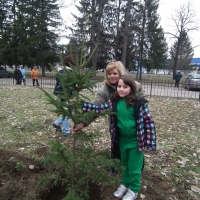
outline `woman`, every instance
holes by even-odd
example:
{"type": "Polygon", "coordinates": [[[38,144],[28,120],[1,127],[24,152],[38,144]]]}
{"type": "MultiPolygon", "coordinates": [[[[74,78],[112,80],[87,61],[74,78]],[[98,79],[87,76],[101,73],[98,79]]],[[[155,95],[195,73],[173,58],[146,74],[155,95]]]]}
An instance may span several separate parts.
{"type": "Polygon", "coordinates": [[[34,87],[36,81],[38,87],[39,85],[40,87],[38,80],[39,73],[37,69],[36,70],[36,66],[35,65],[31,72],[31,76],[33,81],[33,85],[34,87]]]}
{"type": "Polygon", "coordinates": [[[25,86],[26,84],[26,73],[24,68],[25,67],[21,65],[20,67],[20,71],[21,71],[23,77],[22,80],[25,86]]]}
{"type": "MultiPolygon", "coordinates": [[[[121,61],[114,61],[107,64],[105,71],[106,71],[106,75],[105,79],[104,84],[100,89],[97,94],[94,101],[92,102],[95,104],[103,104],[107,102],[111,97],[112,94],[114,93],[116,85],[119,79],[122,75],[126,74],[126,70],[121,61]]],[[[94,118],[84,121],[84,125],[83,123],[78,124],[73,130],[75,132],[79,131],[80,130],[84,127],[88,126],[89,124],[95,120],[95,118],[94,118]]],[[[115,148],[114,152],[111,148],[111,158],[116,158],[120,159],[120,152],[119,148],[115,148]]],[[[141,84],[135,81],[137,94],[143,96],[144,91],[143,90],[141,84]]],[[[112,167],[111,171],[112,175],[116,173],[114,169],[112,167]]]]}
{"type": "MultiPolygon", "coordinates": [[[[92,102],[95,104],[102,104],[106,102],[110,99],[112,94],[114,93],[117,82],[122,75],[126,74],[126,70],[121,61],[113,61],[115,62],[110,62],[106,67],[106,75],[105,79],[104,84],[97,93],[94,101],[92,102]]],[[[83,123],[78,124],[74,130],[77,132],[77,131],[82,129],[82,128],[87,126],[92,122],[93,122],[95,118],[87,120],[83,123]]],[[[141,84],[136,81],[135,80],[137,94],[143,96],[144,94],[141,84]]]]}
{"type": "Polygon", "coordinates": [[[20,70],[20,68],[21,67],[17,66],[14,72],[14,78],[16,81],[16,85],[21,85],[21,82],[23,78],[22,74],[20,70]]]}

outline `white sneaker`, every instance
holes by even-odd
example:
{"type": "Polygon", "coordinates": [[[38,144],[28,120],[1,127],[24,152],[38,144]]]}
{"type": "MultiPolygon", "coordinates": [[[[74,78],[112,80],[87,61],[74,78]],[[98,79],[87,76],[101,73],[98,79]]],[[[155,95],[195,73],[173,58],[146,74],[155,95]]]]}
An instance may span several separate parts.
{"type": "Polygon", "coordinates": [[[128,189],[122,184],[118,187],[117,191],[114,192],[114,196],[117,198],[122,198],[126,193],[128,189]]]}
{"type": "Polygon", "coordinates": [[[135,193],[129,189],[128,190],[126,194],[123,198],[122,200],[135,200],[137,198],[138,194],[139,193],[135,193]]]}

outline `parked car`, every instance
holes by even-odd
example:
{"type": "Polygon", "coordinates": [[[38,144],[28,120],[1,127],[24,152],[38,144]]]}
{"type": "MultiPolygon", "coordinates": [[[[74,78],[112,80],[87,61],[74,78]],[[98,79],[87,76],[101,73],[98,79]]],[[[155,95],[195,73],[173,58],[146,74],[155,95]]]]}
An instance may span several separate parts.
{"type": "Polygon", "coordinates": [[[13,76],[14,75],[10,72],[2,68],[0,68],[0,78],[12,78],[13,76]]]}
{"type": "Polygon", "coordinates": [[[200,74],[191,74],[193,75],[189,75],[185,80],[184,85],[185,89],[191,90],[192,89],[199,89],[200,91],[200,74]]]}

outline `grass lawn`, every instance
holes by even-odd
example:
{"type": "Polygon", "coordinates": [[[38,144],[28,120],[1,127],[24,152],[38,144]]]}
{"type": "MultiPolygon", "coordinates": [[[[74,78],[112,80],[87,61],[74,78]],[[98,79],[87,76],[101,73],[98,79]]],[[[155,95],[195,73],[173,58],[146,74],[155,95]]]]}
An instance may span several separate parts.
{"type": "MultiPolygon", "coordinates": [[[[143,173],[141,190],[137,199],[154,200],[163,200],[167,199],[180,200],[194,200],[200,199],[200,147],[199,143],[200,139],[200,101],[196,100],[161,97],[154,96],[149,99],[149,108],[155,121],[157,136],[157,152],[145,152],[145,167],[143,173]]],[[[39,177],[39,173],[43,173],[45,170],[34,170],[34,179],[29,177],[32,172],[29,167],[38,159],[45,156],[45,151],[48,147],[48,141],[53,140],[58,140],[67,145],[70,139],[63,137],[60,133],[56,133],[51,124],[58,117],[50,111],[53,107],[47,103],[45,95],[37,87],[15,86],[4,86],[0,85],[0,99],[1,103],[0,114],[0,144],[1,148],[0,167],[0,194],[4,195],[5,199],[21,199],[25,200],[36,199],[36,190],[34,185],[39,177]],[[9,186],[14,191],[17,186],[16,192],[12,197],[11,191],[9,194],[9,186]],[[27,159],[20,160],[21,156],[25,156],[27,159]],[[15,164],[11,163],[12,159],[16,161],[15,164]],[[20,191],[19,195],[17,191],[20,191]]],[[[110,140],[108,132],[107,120],[104,118],[99,118],[84,130],[91,130],[100,132],[102,136],[94,142],[94,147],[98,150],[109,150],[110,146],[110,140]]],[[[116,188],[111,185],[105,192],[108,199],[114,199],[111,194],[116,188]]],[[[52,89],[48,91],[52,94],[52,89]]],[[[91,96],[91,100],[95,97],[91,96]]]]}

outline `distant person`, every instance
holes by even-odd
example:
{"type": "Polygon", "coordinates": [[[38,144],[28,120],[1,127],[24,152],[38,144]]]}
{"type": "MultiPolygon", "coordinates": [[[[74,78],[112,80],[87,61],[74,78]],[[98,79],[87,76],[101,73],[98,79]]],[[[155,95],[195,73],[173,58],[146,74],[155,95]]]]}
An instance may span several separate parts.
{"type": "Polygon", "coordinates": [[[182,75],[180,71],[178,71],[175,76],[175,87],[177,87],[178,89],[180,80],[182,77],[182,75]]]}
{"type": "MultiPolygon", "coordinates": [[[[144,150],[155,151],[156,149],[156,133],[154,121],[151,115],[147,105],[148,101],[141,97],[137,98],[136,93],[137,95],[136,83],[130,75],[122,75],[117,82],[115,91],[112,95],[108,102],[101,104],[94,104],[86,102],[83,102],[82,110],[86,112],[93,111],[96,115],[106,110],[112,111],[109,118],[110,122],[111,148],[114,149],[119,147],[120,151],[121,158],[121,162],[123,166],[123,172],[121,180],[121,184],[118,189],[114,192],[114,196],[121,199],[126,200],[135,200],[141,187],[141,171],[143,167],[144,155],[144,150]]],[[[77,132],[73,128],[72,133],[74,134],[77,132]]]]}
{"type": "Polygon", "coordinates": [[[16,85],[21,85],[22,80],[23,78],[22,74],[20,70],[20,68],[21,67],[17,66],[14,72],[14,78],[16,81],[16,85]]]}
{"type": "Polygon", "coordinates": [[[31,72],[32,82],[33,80],[33,85],[34,87],[36,81],[38,87],[39,85],[40,87],[38,80],[39,73],[36,67],[37,66],[34,66],[31,72]]]}
{"type": "MultiPolygon", "coordinates": [[[[61,133],[65,136],[69,136],[71,135],[70,128],[70,119],[67,115],[63,120],[63,116],[60,116],[57,120],[56,119],[52,125],[58,131],[63,132],[61,133]]],[[[65,69],[71,71],[72,69],[70,67],[70,62],[73,66],[74,65],[74,61],[73,63],[71,56],[67,56],[64,58],[64,62],[66,66],[62,67],[59,67],[58,70],[60,74],[65,75],[65,69]]],[[[57,96],[58,94],[63,92],[63,89],[59,78],[56,78],[56,82],[54,90],[54,94],[57,96]]],[[[72,90],[71,92],[67,87],[68,94],[72,94],[72,90]]],[[[66,101],[64,99],[60,99],[61,103],[62,102],[66,101]]]]}
{"type": "Polygon", "coordinates": [[[20,66],[20,70],[21,72],[23,77],[22,80],[24,85],[26,85],[26,73],[23,65],[20,66]]]}

